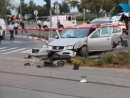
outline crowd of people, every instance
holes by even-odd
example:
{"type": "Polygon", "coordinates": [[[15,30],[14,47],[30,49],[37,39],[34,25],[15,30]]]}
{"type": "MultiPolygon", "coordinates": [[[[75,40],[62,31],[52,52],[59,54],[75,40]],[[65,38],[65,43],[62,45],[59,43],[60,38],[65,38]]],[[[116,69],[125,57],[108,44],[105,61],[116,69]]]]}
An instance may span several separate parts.
{"type": "Polygon", "coordinates": [[[19,26],[21,28],[21,30],[20,28],[22,34],[24,30],[26,34],[27,32],[25,29],[25,25],[23,21],[22,21],[14,15],[11,17],[11,18],[7,28],[8,28],[10,35],[10,40],[14,40],[14,32],[16,36],[18,33],[19,26]]]}

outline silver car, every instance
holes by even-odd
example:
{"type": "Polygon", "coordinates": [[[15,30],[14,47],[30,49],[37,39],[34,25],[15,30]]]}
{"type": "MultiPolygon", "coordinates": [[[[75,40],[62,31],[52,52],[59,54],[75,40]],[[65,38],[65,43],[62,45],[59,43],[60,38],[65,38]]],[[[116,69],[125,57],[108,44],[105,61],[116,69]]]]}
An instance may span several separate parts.
{"type": "MultiPolygon", "coordinates": [[[[99,25],[89,24],[85,24],[87,25],[82,25],[74,27],[74,28],[63,31],[61,34],[58,32],[56,33],[58,37],[55,38],[55,40],[50,36],[52,35],[50,31],[49,37],[49,41],[52,41],[49,44],[48,50],[51,51],[61,51],[70,50],[76,52],[78,56],[79,55],[84,57],[88,57],[87,56],[89,52],[98,51],[105,51],[112,50],[114,40],[116,40],[122,33],[122,29],[119,27],[112,24],[105,24],[99,25]]],[[[64,54],[68,54],[70,53],[64,52],[62,53],[64,54]]]]}

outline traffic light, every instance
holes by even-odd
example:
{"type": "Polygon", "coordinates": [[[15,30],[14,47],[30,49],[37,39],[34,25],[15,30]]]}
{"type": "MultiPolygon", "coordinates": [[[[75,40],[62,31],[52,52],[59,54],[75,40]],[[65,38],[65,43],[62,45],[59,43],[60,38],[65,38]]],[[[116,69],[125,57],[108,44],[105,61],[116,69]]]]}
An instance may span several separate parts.
{"type": "Polygon", "coordinates": [[[51,7],[51,1],[49,0],[44,0],[46,3],[46,7],[50,9],[51,7]]]}

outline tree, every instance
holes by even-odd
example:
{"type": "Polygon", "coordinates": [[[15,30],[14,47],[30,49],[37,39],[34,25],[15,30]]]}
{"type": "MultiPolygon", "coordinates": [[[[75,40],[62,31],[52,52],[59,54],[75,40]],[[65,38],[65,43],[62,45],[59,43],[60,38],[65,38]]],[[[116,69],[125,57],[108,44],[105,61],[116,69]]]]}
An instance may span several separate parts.
{"type": "Polygon", "coordinates": [[[70,9],[68,3],[64,0],[63,0],[60,7],[60,11],[61,13],[65,13],[70,12],[70,9]]]}
{"type": "MultiPolygon", "coordinates": [[[[1,17],[5,19],[5,15],[7,14],[7,6],[11,5],[10,4],[10,0],[0,0],[0,13],[1,17]]],[[[9,11],[8,12],[9,14],[9,11]]]]}
{"type": "Polygon", "coordinates": [[[56,2],[58,1],[54,2],[54,7],[53,7],[55,10],[55,4],[57,4],[58,3],[60,11],[60,15],[61,14],[65,13],[70,12],[70,8],[67,2],[65,1],[67,0],[63,0],[62,3],[60,3],[56,2]]]}
{"type": "Polygon", "coordinates": [[[76,7],[79,2],[76,0],[67,0],[69,4],[73,7],[76,7]]]}

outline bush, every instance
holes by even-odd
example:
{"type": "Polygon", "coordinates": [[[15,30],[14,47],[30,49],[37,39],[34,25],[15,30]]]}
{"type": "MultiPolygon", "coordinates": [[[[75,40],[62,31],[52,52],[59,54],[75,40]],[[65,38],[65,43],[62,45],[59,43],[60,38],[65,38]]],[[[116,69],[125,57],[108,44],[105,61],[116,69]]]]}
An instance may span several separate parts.
{"type": "Polygon", "coordinates": [[[48,36],[47,35],[39,34],[33,34],[35,33],[28,35],[31,36],[41,38],[48,40],[48,36]]]}
{"type": "Polygon", "coordinates": [[[102,59],[98,60],[94,60],[91,62],[90,62],[89,66],[94,67],[96,66],[99,67],[103,66],[104,63],[102,59]]]}
{"type": "Polygon", "coordinates": [[[113,64],[120,65],[126,65],[130,64],[130,54],[126,52],[121,51],[117,53],[115,57],[114,55],[113,62],[113,64]]]}
{"type": "Polygon", "coordinates": [[[109,53],[107,53],[103,55],[102,58],[103,62],[106,63],[111,64],[113,60],[113,54],[109,53]]]}
{"type": "Polygon", "coordinates": [[[71,62],[73,63],[71,64],[76,64],[80,66],[85,66],[86,64],[86,58],[82,57],[75,57],[77,58],[72,58],[71,62]]]}
{"type": "Polygon", "coordinates": [[[87,60],[85,58],[81,57],[77,57],[72,59],[72,63],[75,64],[77,64],[81,66],[85,66],[96,67],[115,67],[122,68],[122,67],[126,68],[130,68],[130,54],[126,52],[120,51],[121,52],[117,52],[114,56],[112,53],[107,53],[101,56],[103,57],[101,59],[97,59],[87,60]]]}

